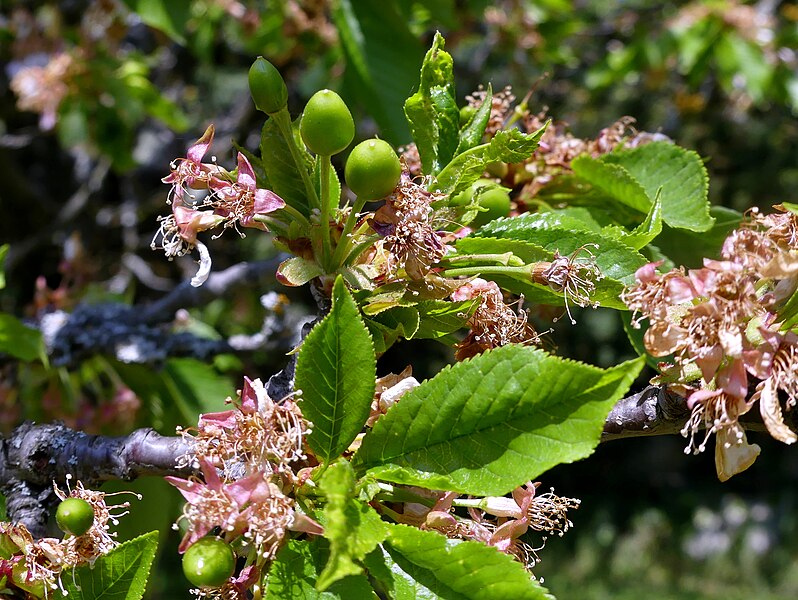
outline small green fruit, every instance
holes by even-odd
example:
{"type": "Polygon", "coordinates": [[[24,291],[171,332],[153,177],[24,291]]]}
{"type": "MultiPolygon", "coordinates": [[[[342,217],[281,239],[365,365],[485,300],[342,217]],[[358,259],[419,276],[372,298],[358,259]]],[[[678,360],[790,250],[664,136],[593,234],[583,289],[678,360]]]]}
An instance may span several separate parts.
{"type": "Polygon", "coordinates": [[[459,117],[459,121],[460,127],[464,126],[473,118],[477,111],[475,107],[469,105],[465,105],[460,110],[459,117]]]}
{"type": "Polygon", "coordinates": [[[361,142],[353,149],[348,158],[345,168],[345,179],[348,186],[360,199],[373,200],[385,197],[393,191],[398,183],[401,175],[401,165],[398,157],[391,145],[381,139],[372,139],[361,142]]]}
{"type": "Polygon", "coordinates": [[[450,199],[450,204],[457,206],[467,206],[476,194],[479,206],[488,210],[479,212],[469,225],[473,227],[480,227],[493,220],[501,217],[505,217],[509,214],[511,207],[510,195],[507,190],[489,179],[479,179],[467,190],[450,199]]]}
{"type": "Polygon", "coordinates": [[[92,527],[94,520],[94,511],[91,505],[87,501],[80,498],[70,497],[62,501],[59,505],[56,511],[56,521],[61,530],[68,534],[79,536],[84,534],[92,527]]]}
{"type": "Polygon", "coordinates": [[[231,577],[235,568],[235,558],[231,547],[221,539],[215,538],[202,538],[189,547],[184,554],[182,561],[183,572],[188,580],[194,585],[201,588],[206,587],[220,587],[231,577]]]}
{"type": "Polygon", "coordinates": [[[286,85],[279,71],[267,60],[262,57],[258,57],[250,68],[248,77],[251,94],[257,108],[263,112],[270,114],[276,113],[287,106],[288,92],[286,85]]]}
{"type": "Polygon", "coordinates": [[[310,151],[320,156],[329,156],[341,152],[350,144],[354,137],[355,127],[352,116],[347,106],[338,94],[330,90],[325,89],[315,93],[310,99],[306,106],[300,122],[300,133],[304,142],[310,151]]]}

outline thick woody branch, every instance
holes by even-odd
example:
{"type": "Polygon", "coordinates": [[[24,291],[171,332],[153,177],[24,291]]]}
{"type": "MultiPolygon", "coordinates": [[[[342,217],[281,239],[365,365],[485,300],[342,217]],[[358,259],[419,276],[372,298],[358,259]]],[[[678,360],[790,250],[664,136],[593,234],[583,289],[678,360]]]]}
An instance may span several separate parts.
{"type": "Polygon", "coordinates": [[[182,438],[162,436],[151,429],[139,429],[124,437],[110,437],[90,435],[70,429],[59,423],[36,425],[29,422],[16,428],[6,439],[0,440],[0,491],[6,496],[8,517],[13,521],[23,523],[36,535],[43,535],[48,505],[53,501],[52,487],[53,481],[64,483],[67,474],[89,486],[108,480],[131,480],[143,475],[184,475],[190,472],[190,468],[177,466],[177,459],[188,452],[189,448],[182,438]]]}
{"type": "MultiPolygon", "coordinates": [[[[179,459],[191,450],[183,438],[162,436],[151,429],[139,429],[124,437],[109,437],[90,435],[70,429],[61,424],[37,425],[26,422],[0,442],[0,492],[6,496],[8,517],[13,521],[25,524],[34,535],[44,535],[48,508],[55,501],[51,482],[63,482],[68,474],[90,486],[109,480],[131,480],[143,475],[188,475],[191,467],[178,467],[179,459]]],[[[679,434],[690,412],[684,398],[662,387],[650,386],[640,392],[620,400],[614,407],[606,419],[601,441],[643,436],[679,434]]],[[[293,364],[289,364],[288,368],[270,381],[270,392],[289,393],[292,389],[293,364]]],[[[758,412],[742,421],[747,430],[765,430],[758,412]]],[[[787,424],[796,429],[798,417],[794,411],[787,414],[787,424]]]]}

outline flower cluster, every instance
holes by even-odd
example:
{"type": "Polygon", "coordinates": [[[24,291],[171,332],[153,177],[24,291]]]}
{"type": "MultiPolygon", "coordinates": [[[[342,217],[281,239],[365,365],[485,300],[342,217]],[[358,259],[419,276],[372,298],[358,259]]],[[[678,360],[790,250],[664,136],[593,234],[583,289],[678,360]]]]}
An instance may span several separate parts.
{"type": "Polygon", "coordinates": [[[451,296],[453,301],[466,301],[479,297],[480,303],[468,321],[470,329],[465,338],[457,344],[456,358],[461,361],[491,349],[512,343],[523,344],[537,344],[540,336],[528,322],[527,312],[520,310],[516,310],[505,303],[502,291],[496,283],[479,278],[475,278],[469,281],[453,292],[451,296]]]}
{"type": "Polygon", "coordinates": [[[127,514],[128,502],[110,506],[106,505],[105,498],[114,494],[86,489],[79,480],[74,487],[64,492],[54,484],[55,495],[61,500],[75,497],[88,502],[94,513],[93,523],[83,535],[67,535],[64,539],[50,538],[35,539],[24,525],[0,522],[0,544],[7,554],[8,558],[0,558],[0,576],[4,576],[9,583],[29,593],[30,597],[47,598],[50,591],[59,589],[65,597],[67,592],[63,585],[62,575],[80,566],[89,565],[118,546],[115,535],[108,532],[109,521],[116,526],[119,518],[127,514]]]}
{"type": "Polygon", "coordinates": [[[159,218],[160,226],[151,244],[152,249],[161,248],[169,258],[185,255],[196,247],[200,250],[201,263],[199,273],[192,281],[192,285],[198,286],[204,282],[210,271],[210,257],[205,247],[197,238],[197,233],[221,226],[235,229],[243,236],[238,227],[253,227],[266,231],[267,227],[261,219],[268,214],[285,207],[285,202],[272,191],[257,187],[256,177],[252,165],[243,153],[238,152],[236,177],[213,162],[204,164],[203,160],[213,141],[215,129],[211,124],[200,139],[190,146],[185,157],[174,160],[171,165],[171,172],[162,182],[172,185],[166,201],[173,207],[170,215],[159,218]]]}
{"type": "MultiPolygon", "coordinates": [[[[322,527],[309,517],[298,511],[290,494],[303,483],[303,476],[295,474],[290,465],[306,458],[302,451],[303,440],[310,430],[295,402],[289,398],[278,404],[271,399],[260,380],[246,379],[233,410],[201,415],[196,429],[179,431],[191,446],[191,454],[185,457],[182,464],[192,464],[200,469],[202,476],[185,479],[170,476],[165,479],[179,490],[187,502],[180,520],[185,521],[186,531],[179,548],[182,553],[195,542],[217,528],[226,541],[231,542],[237,539],[254,548],[260,566],[274,558],[289,530],[321,535],[322,527]]],[[[226,585],[239,585],[232,578],[226,585]]]]}
{"type": "Polygon", "coordinates": [[[690,439],[686,452],[703,452],[711,434],[716,433],[716,465],[719,478],[725,480],[751,465],[761,451],[757,445],[748,443],[739,418],[758,402],[762,420],[772,437],[788,444],[798,441],[798,435],[785,424],[779,392],[786,396],[786,407],[791,410],[798,402],[798,339],[789,322],[790,310],[787,302],[798,288],[798,215],[783,207],[778,212],[764,217],[755,209],[746,223],[728,237],[722,249],[723,260],[704,260],[704,268],[688,270],[676,269],[660,275],[655,270],[661,263],[651,263],[638,270],[636,284],[624,292],[622,299],[636,313],[632,323],[637,328],[645,317],[650,323],[643,339],[647,350],[654,357],[673,356],[673,363],[663,363],[661,381],[677,385],[686,396],[692,413],[682,433],[690,439]],[[705,429],[703,440],[696,442],[696,433],[705,429]],[[749,384],[755,387],[749,395],[749,384]]]}
{"type": "MultiPolygon", "coordinates": [[[[663,135],[637,131],[633,127],[635,120],[630,117],[624,117],[609,126],[601,130],[595,139],[586,139],[578,138],[571,133],[564,122],[551,123],[542,136],[538,148],[529,160],[525,161],[523,178],[526,182],[519,198],[531,198],[564,171],[569,171],[572,160],[583,154],[596,157],[610,152],[623,143],[624,147],[631,148],[653,141],[669,139],[663,135]]],[[[529,134],[544,126],[548,119],[545,113],[534,114],[526,113],[523,119],[523,127],[529,134]]]]}
{"type": "Polygon", "coordinates": [[[378,209],[368,224],[382,237],[382,246],[388,253],[387,259],[389,271],[394,274],[401,268],[411,280],[421,280],[429,273],[433,265],[445,255],[447,248],[444,242],[444,234],[436,230],[433,219],[433,210],[430,203],[439,198],[414,181],[409,172],[404,170],[396,189],[388,198],[383,206],[378,209]]]}

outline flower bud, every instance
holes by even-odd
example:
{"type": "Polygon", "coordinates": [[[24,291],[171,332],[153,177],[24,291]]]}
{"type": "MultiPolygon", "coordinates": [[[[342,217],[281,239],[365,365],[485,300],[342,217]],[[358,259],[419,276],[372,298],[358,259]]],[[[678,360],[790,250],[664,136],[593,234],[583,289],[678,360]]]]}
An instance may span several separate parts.
{"type": "Polygon", "coordinates": [[[258,109],[268,114],[276,113],[287,106],[288,91],[285,82],[277,69],[268,61],[262,57],[258,57],[250,68],[248,77],[251,94],[258,109]]]}

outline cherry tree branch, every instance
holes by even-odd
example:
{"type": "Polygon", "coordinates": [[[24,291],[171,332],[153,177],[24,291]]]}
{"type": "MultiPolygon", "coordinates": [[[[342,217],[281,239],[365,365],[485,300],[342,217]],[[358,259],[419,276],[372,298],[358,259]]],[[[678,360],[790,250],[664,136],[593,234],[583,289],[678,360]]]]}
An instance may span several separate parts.
{"type": "Polygon", "coordinates": [[[601,438],[602,442],[623,438],[642,436],[676,434],[680,432],[690,412],[686,403],[686,399],[670,391],[665,387],[649,385],[640,392],[619,400],[607,416],[601,438]]]}
{"type": "Polygon", "coordinates": [[[43,315],[38,322],[51,362],[57,366],[72,366],[95,354],[112,356],[123,362],[146,364],[157,364],[170,357],[189,356],[206,362],[219,353],[261,349],[274,338],[287,338],[278,345],[289,346],[295,335],[297,315],[280,310],[281,319],[272,314],[261,333],[248,339],[219,340],[203,338],[188,332],[172,333],[167,325],[174,321],[178,310],[206,304],[216,298],[230,295],[242,287],[257,287],[268,289],[274,285],[274,273],[281,257],[270,260],[238,264],[211,275],[202,287],[195,288],[185,281],[155,302],[142,306],[132,306],[114,303],[80,305],[71,313],[57,311],[43,315]],[[283,335],[282,329],[292,329],[291,335],[283,335]]]}
{"type": "MultiPolygon", "coordinates": [[[[193,471],[179,460],[191,451],[184,438],[163,436],[148,428],[137,430],[126,436],[118,437],[95,436],[72,430],[59,423],[38,425],[26,422],[0,441],[0,492],[6,496],[6,510],[10,520],[25,524],[34,535],[44,536],[48,511],[55,499],[51,482],[64,482],[68,474],[90,487],[109,480],[131,480],[141,476],[187,475],[193,471]]],[[[664,387],[650,386],[621,400],[612,408],[605,422],[601,442],[631,437],[679,434],[690,411],[685,399],[664,387]]],[[[287,393],[293,390],[293,369],[290,365],[270,385],[287,393]]],[[[765,428],[757,412],[741,420],[747,429],[761,431],[765,428]]],[[[794,428],[798,428],[798,410],[785,414],[785,421],[794,428]]]]}
{"type": "Polygon", "coordinates": [[[48,507],[54,502],[53,481],[63,484],[68,474],[90,487],[109,480],[131,480],[143,475],[185,475],[191,472],[191,468],[178,466],[178,459],[191,451],[183,438],[163,436],[148,428],[136,430],[124,437],[96,436],[73,430],[59,423],[38,425],[26,421],[5,438],[0,440],[0,491],[6,496],[6,510],[11,521],[25,524],[34,535],[44,536],[48,507]]]}

